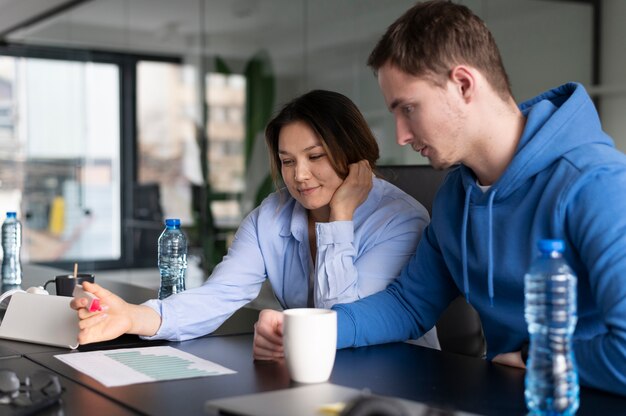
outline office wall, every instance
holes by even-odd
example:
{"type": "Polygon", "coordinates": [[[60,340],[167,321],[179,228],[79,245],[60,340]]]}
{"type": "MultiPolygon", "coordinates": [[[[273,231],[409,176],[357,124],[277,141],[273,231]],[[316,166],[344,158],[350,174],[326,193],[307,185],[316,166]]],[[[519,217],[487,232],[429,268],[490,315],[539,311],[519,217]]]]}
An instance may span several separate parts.
{"type": "Polygon", "coordinates": [[[626,48],[623,43],[626,38],[626,29],[624,22],[626,15],[626,3],[622,0],[603,0],[602,5],[602,23],[601,27],[602,45],[601,85],[597,88],[593,89],[596,93],[600,103],[600,110],[604,128],[607,133],[613,137],[619,150],[626,151],[626,83],[624,79],[624,68],[626,68],[626,48]]]}
{"type": "MultiPolygon", "coordinates": [[[[519,102],[530,98],[548,89],[570,81],[578,81],[590,87],[592,83],[592,7],[589,3],[536,0],[468,0],[459,2],[468,6],[484,20],[492,32],[500,49],[505,66],[509,74],[514,95],[519,102]]],[[[428,164],[426,159],[397,145],[395,141],[393,120],[384,105],[376,80],[371,71],[365,64],[369,53],[384,30],[414,2],[410,1],[388,2],[385,12],[377,13],[375,21],[358,16],[353,20],[332,23],[329,27],[311,27],[308,34],[309,43],[315,43],[315,38],[333,35],[340,39],[339,30],[333,30],[335,25],[343,26],[344,33],[350,33],[350,47],[341,49],[311,50],[304,64],[304,79],[298,87],[302,90],[309,88],[329,88],[337,90],[351,97],[360,107],[379,140],[382,163],[409,164],[428,164]],[[377,31],[371,32],[372,24],[378,27],[377,31]]],[[[299,91],[285,88],[282,95],[291,96],[299,91]]],[[[320,7],[319,13],[324,13],[324,8],[320,7]]]]}

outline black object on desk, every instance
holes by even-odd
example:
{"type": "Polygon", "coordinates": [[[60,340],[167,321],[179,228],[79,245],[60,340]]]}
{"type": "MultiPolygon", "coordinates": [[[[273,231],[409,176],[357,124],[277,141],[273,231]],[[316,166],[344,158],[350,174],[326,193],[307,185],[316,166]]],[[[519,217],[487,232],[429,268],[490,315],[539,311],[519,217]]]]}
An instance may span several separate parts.
{"type": "MultiPolygon", "coordinates": [[[[47,405],[47,408],[41,408],[35,412],[38,416],[53,415],[78,415],[103,414],[124,416],[137,414],[137,413],[94,392],[64,377],[58,376],[57,379],[61,389],[60,400],[52,398],[53,402],[40,402],[40,406],[47,405]]],[[[45,368],[23,357],[17,358],[0,359],[0,367],[11,369],[22,380],[31,375],[36,374],[42,371],[47,372],[45,368]]],[[[0,405],[0,414],[5,415],[33,414],[36,408],[22,407],[21,408],[9,405],[0,405]]]]}
{"type": "Polygon", "coordinates": [[[32,374],[26,376],[21,380],[13,370],[0,369],[0,412],[5,413],[8,411],[12,415],[18,416],[33,415],[59,402],[63,393],[63,389],[57,375],[43,370],[39,370],[32,374]]]}

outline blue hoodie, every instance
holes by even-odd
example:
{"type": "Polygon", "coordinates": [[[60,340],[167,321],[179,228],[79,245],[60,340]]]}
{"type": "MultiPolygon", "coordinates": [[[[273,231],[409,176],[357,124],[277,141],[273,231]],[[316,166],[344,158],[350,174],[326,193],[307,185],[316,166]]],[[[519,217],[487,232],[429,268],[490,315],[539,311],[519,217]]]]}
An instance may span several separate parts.
{"type": "Polygon", "coordinates": [[[435,198],[431,223],[425,232],[415,254],[403,270],[400,277],[384,291],[351,304],[334,305],[338,315],[338,347],[358,346],[416,338],[433,326],[441,313],[454,298],[461,293],[480,315],[488,347],[487,359],[501,353],[519,351],[523,342],[529,338],[524,317],[524,275],[532,259],[537,255],[536,242],[542,238],[559,238],[566,242],[565,257],[578,276],[578,322],[574,336],[574,349],[582,384],[626,395],[626,156],[614,148],[613,142],[602,130],[594,105],[581,85],[570,83],[543,94],[521,105],[520,109],[527,119],[515,156],[501,177],[484,194],[476,183],[476,177],[470,169],[461,165],[450,172],[435,198]]]}

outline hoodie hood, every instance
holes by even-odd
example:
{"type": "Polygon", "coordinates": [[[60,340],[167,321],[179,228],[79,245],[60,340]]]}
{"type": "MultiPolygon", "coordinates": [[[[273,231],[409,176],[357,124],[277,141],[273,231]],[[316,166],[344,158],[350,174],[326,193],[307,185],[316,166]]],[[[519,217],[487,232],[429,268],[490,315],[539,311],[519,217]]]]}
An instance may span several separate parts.
{"type": "MultiPolygon", "coordinates": [[[[518,145],[517,151],[512,161],[501,177],[489,190],[497,192],[496,200],[505,198],[517,189],[524,182],[546,168],[571,150],[595,143],[601,143],[613,146],[612,140],[606,135],[598,135],[601,125],[593,103],[583,86],[577,83],[568,83],[538,96],[519,105],[521,111],[527,119],[526,124],[518,145]]],[[[464,189],[475,184],[476,178],[469,168],[461,166],[464,189]]]]}
{"type": "Polygon", "coordinates": [[[527,120],[515,156],[501,177],[483,194],[476,183],[476,178],[472,171],[464,165],[459,168],[463,188],[465,192],[461,237],[461,253],[464,293],[467,301],[470,302],[470,289],[468,271],[468,224],[470,204],[487,205],[486,226],[487,238],[487,281],[490,305],[493,306],[494,293],[493,282],[493,205],[499,201],[504,200],[530,179],[550,166],[569,152],[580,147],[595,144],[604,144],[612,147],[614,142],[605,134],[597,134],[602,128],[593,103],[582,85],[575,83],[568,83],[522,103],[519,107],[527,120]]]}

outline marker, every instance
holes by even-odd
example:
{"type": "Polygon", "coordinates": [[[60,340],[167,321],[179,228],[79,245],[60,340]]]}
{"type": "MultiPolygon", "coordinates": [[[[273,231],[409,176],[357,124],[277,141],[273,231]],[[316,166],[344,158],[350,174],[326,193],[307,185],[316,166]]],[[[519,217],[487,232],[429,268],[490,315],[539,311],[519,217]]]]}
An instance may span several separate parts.
{"type": "Polygon", "coordinates": [[[89,292],[84,291],[82,285],[76,284],[72,294],[75,299],[79,299],[84,298],[88,300],[88,304],[87,304],[86,308],[89,312],[93,312],[102,310],[100,304],[100,300],[93,294],[89,292]]]}

